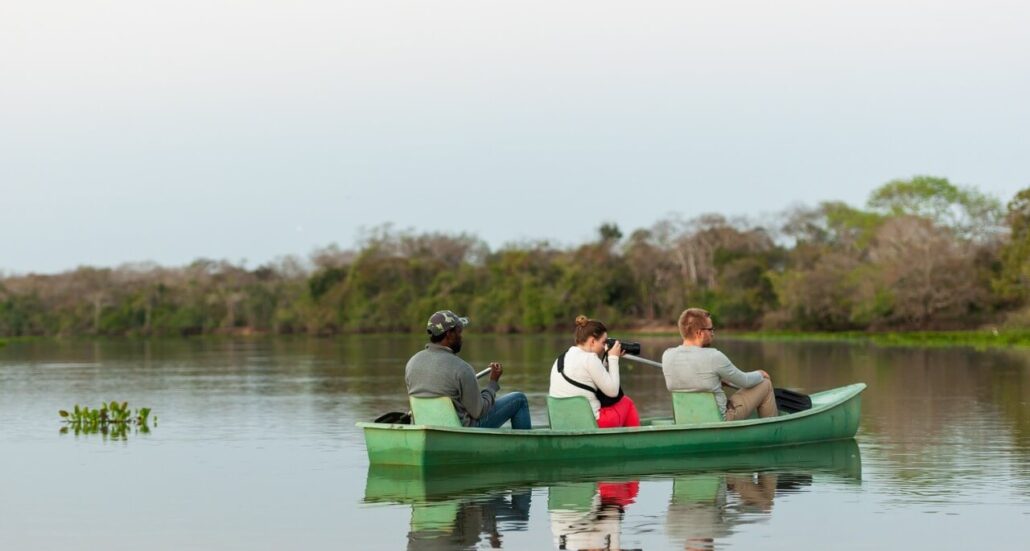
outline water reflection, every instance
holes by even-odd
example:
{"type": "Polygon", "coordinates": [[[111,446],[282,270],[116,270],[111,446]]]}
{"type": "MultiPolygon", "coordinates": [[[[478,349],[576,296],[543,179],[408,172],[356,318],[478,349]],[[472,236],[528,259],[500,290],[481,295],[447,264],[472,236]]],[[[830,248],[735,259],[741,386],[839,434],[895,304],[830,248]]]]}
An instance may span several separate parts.
{"type": "Polygon", "coordinates": [[[510,531],[525,531],[529,516],[531,493],[527,488],[478,498],[435,501],[423,501],[412,503],[411,517],[407,548],[411,550],[456,549],[474,549],[483,539],[487,540],[491,548],[502,548],[501,526],[510,531]]]}
{"type": "Polygon", "coordinates": [[[102,441],[127,441],[130,435],[148,435],[150,432],[148,425],[144,424],[137,426],[131,426],[126,424],[100,425],[91,425],[74,424],[59,428],[59,434],[64,435],[69,434],[73,434],[77,437],[81,435],[101,435],[102,441]]]}
{"type": "Polygon", "coordinates": [[[680,547],[687,549],[714,549],[717,541],[728,536],[745,525],[763,520],[772,513],[775,496],[787,493],[802,491],[813,485],[812,472],[794,472],[712,473],[685,475],[674,479],[672,494],[668,508],[666,527],[667,535],[680,547]]]}
{"type": "Polygon", "coordinates": [[[623,482],[590,482],[553,486],[548,491],[548,508],[555,546],[559,549],[621,549],[621,524],[628,506],[634,502],[639,492],[639,480],[623,482]]]}
{"type": "MultiPolygon", "coordinates": [[[[694,534],[692,544],[757,548],[796,541],[800,527],[813,548],[834,547],[845,533],[851,547],[971,547],[1013,548],[1030,533],[1030,349],[1001,350],[886,348],[866,344],[721,341],[720,347],[741,367],[767,369],[784,385],[810,392],[861,381],[867,383],[858,438],[862,448],[861,470],[849,473],[837,460],[766,459],[743,464],[738,459],[638,466],[634,463],[523,473],[486,470],[486,482],[461,475],[443,481],[420,474],[404,492],[407,498],[386,497],[384,506],[361,506],[369,481],[363,435],[354,423],[407,407],[402,368],[425,339],[415,335],[346,336],[338,339],[257,339],[47,340],[13,341],[0,350],[0,447],[5,463],[0,472],[0,549],[100,548],[117,532],[119,547],[195,547],[198,530],[209,536],[208,547],[261,549],[304,548],[404,548],[409,533],[439,537],[408,525],[417,503],[467,504],[460,531],[478,523],[479,547],[490,546],[492,517],[502,548],[543,549],[553,545],[548,494],[565,483],[592,482],[599,499],[598,482],[639,482],[637,498],[623,508],[618,545],[651,549],[683,548],[694,534]],[[117,395],[161,411],[161,430],[106,446],[101,435],[58,437],[57,409],[76,403],[98,403],[117,395]],[[112,516],[107,509],[81,507],[99,495],[138,505],[112,516]],[[723,495],[685,489],[693,476],[716,475],[723,495]],[[110,484],[142,465],[162,474],[126,484],[110,484]],[[515,497],[533,495],[529,521],[516,516],[515,497]],[[51,518],[70,519],[64,530],[53,530],[51,518]],[[706,524],[695,518],[706,511],[716,519],[706,524]],[[689,530],[676,508],[688,509],[689,530]],[[853,526],[877,526],[876,530],[854,531],[853,526]],[[758,499],[771,489],[772,503],[758,499]],[[706,534],[697,525],[716,527],[706,534]]],[[[470,336],[462,355],[476,367],[496,359],[506,363],[503,389],[527,391],[536,423],[546,424],[547,374],[556,353],[568,346],[568,336],[470,336]]],[[[622,383],[645,417],[670,417],[673,407],[660,371],[627,364],[622,383]]],[[[678,342],[675,336],[640,337],[646,358],[678,342]]]]}
{"type": "Polygon", "coordinates": [[[671,483],[665,515],[665,533],[676,548],[714,549],[718,542],[749,524],[766,520],[773,512],[775,499],[783,494],[812,491],[821,475],[856,483],[861,480],[861,458],[856,441],[850,440],[727,454],[641,459],[591,464],[561,465],[519,464],[468,469],[379,466],[369,466],[364,502],[369,503],[402,503],[411,505],[409,549],[472,548],[485,541],[493,548],[503,548],[504,532],[525,531],[529,521],[532,489],[546,486],[548,518],[555,547],[562,549],[623,549],[625,523],[637,500],[641,484],[671,483]]]}

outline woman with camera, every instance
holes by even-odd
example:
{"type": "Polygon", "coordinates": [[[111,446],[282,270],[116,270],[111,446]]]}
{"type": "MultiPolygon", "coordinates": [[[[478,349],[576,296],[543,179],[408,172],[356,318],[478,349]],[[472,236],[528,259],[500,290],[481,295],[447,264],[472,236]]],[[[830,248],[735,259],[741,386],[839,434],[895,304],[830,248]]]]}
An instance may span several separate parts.
{"type": "Polygon", "coordinates": [[[584,396],[590,403],[599,428],[640,426],[639,416],[632,400],[623,394],[620,383],[619,359],[624,353],[620,342],[616,341],[609,346],[606,327],[601,321],[589,319],[581,315],[576,318],[575,343],[555,361],[551,371],[549,395],[558,398],[584,396]]]}

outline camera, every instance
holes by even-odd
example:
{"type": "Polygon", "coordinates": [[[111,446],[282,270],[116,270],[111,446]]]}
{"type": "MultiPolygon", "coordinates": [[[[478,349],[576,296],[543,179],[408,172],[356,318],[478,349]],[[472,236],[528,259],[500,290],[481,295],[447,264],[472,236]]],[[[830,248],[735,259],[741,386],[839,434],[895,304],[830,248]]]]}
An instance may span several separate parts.
{"type": "MultiPolygon", "coordinates": [[[[641,351],[641,347],[640,343],[634,342],[621,341],[621,346],[623,351],[628,354],[635,355],[639,355],[641,351]]],[[[610,350],[618,339],[612,338],[608,338],[606,341],[606,349],[610,350]]]]}

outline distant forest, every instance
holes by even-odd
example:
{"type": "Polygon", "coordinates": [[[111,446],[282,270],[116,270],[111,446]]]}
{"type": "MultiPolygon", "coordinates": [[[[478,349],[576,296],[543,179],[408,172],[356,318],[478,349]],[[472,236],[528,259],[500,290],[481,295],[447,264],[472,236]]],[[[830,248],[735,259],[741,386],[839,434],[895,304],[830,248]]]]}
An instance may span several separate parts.
{"type": "Polygon", "coordinates": [[[305,259],[289,257],[251,269],[228,262],[200,259],[187,266],[171,268],[147,264],[113,268],[85,267],[54,275],[29,274],[0,277],[0,336],[165,335],[248,333],[333,335],[338,333],[424,331],[425,320],[434,310],[446,308],[471,316],[475,330],[506,333],[570,330],[574,317],[582,313],[605,321],[614,328],[669,328],[687,305],[710,309],[722,328],[820,331],[961,329],[987,326],[1021,328],[1030,327],[1030,186],[1005,203],[974,188],[956,186],[942,178],[922,176],[886,183],[872,193],[864,209],[837,202],[793,208],[762,224],[713,214],[687,219],[671,217],[625,234],[614,222],[601,225],[595,241],[570,247],[541,242],[511,244],[494,251],[473,235],[395,231],[388,225],[369,231],[354,251],[328,246],[305,259]]]}

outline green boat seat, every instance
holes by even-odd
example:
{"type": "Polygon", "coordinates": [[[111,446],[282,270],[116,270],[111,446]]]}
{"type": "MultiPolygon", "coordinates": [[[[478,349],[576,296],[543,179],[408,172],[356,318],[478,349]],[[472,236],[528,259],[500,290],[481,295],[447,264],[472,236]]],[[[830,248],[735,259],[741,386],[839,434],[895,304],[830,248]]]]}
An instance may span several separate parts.
{"type": "Polygon", "coordinates": [[[708,502],[716,501],[725,488],[725,475],[717,475],[704,473],[679,476],[674,478],[673,485],[672,502],[677,503],[708,502]]]}
{"type": "Polygon", "coordinates": [[[692,392],[674,391],[672,393],[674,416],[676,424],[691,424],[717,422],[724,420],[712,392],[692,392]]]}
{"type": "Polygon", "coordinates": [[[429,425],[449,427],[462,427],[451,399],[445,396],[429,397],[423,397],[409,396],[409,400],[413,417],[413,423],[420,425],[429,425]]]}
{"type": "Polygon", "coordinates": [[[597,422],[593,414],[592,408],[586,397],[580,396],[561,398],[548,396],[547,401],[549,419],[551,428],[557,430],[582,430],[597,429],[597,422]]]}
{"type": "Polygon", "coordinates": [[[423,502],[416,501],[412,506],[410,526],[414,531],[431,531],[448,532],[452,529],[459,513],[460,503],[456,501],[434,502],[423,502]]]}
{"type": "Polygon", "coordinates": [[[591,511],[594,505],[594,498],[598,492],[597,482],[580,482],[578,483],[564,483],[551,486],[548,491],[548,502],[547,506],[549,511],[561,510],[587,512],[591,511]]]}

